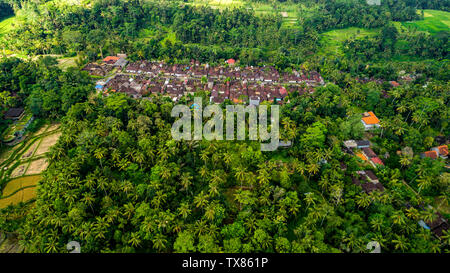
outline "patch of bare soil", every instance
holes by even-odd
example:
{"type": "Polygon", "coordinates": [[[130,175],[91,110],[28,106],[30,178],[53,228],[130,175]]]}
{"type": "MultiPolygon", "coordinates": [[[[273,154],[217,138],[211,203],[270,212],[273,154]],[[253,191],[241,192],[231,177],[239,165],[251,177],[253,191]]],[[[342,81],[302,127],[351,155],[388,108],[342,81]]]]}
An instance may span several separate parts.
{"type": "Polygon", "coordinates": [[[51,146],[52,147],[56,143],[61,135],[61,132],[59,132],[54,134],[44,137],[46,138],[43,138],[35,154],[36,155],[41,155],[48,152],[51,146]]]}
{"type": "Polygon", "coordinates": [[[48,162],[46,158],[42,158],[31,162],[27,170],[26,175],[40,174],[42,172],[47,168],[49,163],[48,162]]]}

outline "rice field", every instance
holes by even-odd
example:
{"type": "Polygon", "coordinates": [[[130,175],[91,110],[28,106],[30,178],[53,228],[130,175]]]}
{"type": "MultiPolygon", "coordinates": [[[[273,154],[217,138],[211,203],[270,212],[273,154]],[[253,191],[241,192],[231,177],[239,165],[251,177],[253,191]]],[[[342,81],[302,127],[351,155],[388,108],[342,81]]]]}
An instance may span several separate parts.
{"type": "Polygon", "coordinates": [[[7,18],[1,21],[0,22],[0,38],[5,34],[11,30],[13,29],[13,24],[17,21],[17,17],[16,16],[12,16],[12,17],[7,18]]]}
{"type": "Polygon", "coordinates": [[[10,205],[16,205],[22,202],[26,202],[31,200],[35,198],[36,196],[36,187],[29,187],[31,188],[26,188],[21,190],[17,192],[11,196],[6,198],[0,199],[0,209],[6,208],[10,205]]]}
{"type": "Polygon", "coordinates": [[[418,31],[422,31],[427,32],[431,34],[435,34],[441,31],[450,31],[450,12],[441,11],[435,10],[424,10],[424,20],[406,22],[402,22],[400,26],[410,29],[414,29],[418,31]]]}
{"type": "Polygon", "coordinates": [[[26,176],[19,178],[14,179],[8,182],[3,190],[2,195],[5,196],[10,196],[19,191],[19,190],[27,187],[36,186],[41,177],[40,175],[34,175],[32,176],[26,176]]]}
{"type": "Polygon", "coordinates": [[[47,124],[37,132],[28,137],[26,140],[11,147],[7,150],[3,151],[2,157],[4,161],[0,165],[0,181],[2,181],[0,195],[0,209],[4,208],[11,204],[15,205],[21,202],[26,202],[36,197],[36,185],[41,178],[41,174],[48,166],[46,154],[49,150],[58,140],[61,133],[59,130],[59,124],[47,124]]]}
{"type": "Polygon", "coordinates": [[[353,27],[348,28],[332,30],[321,34],[320,42],[322,46],[319,55],[338,55],[342,54],[342,46],[343,42],[349,39],[354,38],[359,38],[370,37],[374,36],[378,33],[378,29],[368,29],[353,27]]]}

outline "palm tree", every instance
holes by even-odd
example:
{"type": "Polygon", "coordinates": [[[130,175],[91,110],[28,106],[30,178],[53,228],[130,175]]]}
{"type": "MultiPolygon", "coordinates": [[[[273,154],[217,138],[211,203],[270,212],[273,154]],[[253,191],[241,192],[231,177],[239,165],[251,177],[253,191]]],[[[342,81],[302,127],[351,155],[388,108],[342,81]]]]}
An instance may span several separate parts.
{"type": "Polygon", "coordinates": [[[378,216],[379,217],[374,217],[370,222],[370,223],[372,227],[373,228],[378,231],[381,231],[383,226],[384,220],[383,222],[383,218],[378,216]]]}
{"type": "Polygon", "coordinates": [[[368,207],[371,203],[371,199],[370,196],[364,193],[360,193],[360,194],[356,196],[356,202],[359,207],[363,207],[364,208],[368,207]]]}
{"type": "Polygon", "coordinates": [[[402,235],[401,236],[397,235],[395,235],[396,239],[392,240],[393,243],[396,250],[399,249],[403,251],[404,251],[408,248],[409,244],[406,242],[406,238],[402,235]]]}
{"type": "Polygon", "coordinates": [[[187,218],[191,212],[190,208],[188,203],[184,202],[183,202],[178,209],[179,211],[179,216],[180,214],[183,218],[187,218]]]}
{"type": "Polygon", "coordinates": [[[152,239],[153,245],[155,248],[156,249],[161,252],[163,250],[166,248],[168,242],[165,235],[159,233],[155,236],[156,237],[152,239]]]}
{"type": "Polygon", "coordinates": [[[140,236],[138,232],[132,232],[131,235],[131,237],[129,241],[127,242],[130,244],[134,247],[136,247],[140,246],[141,241],[140,236]]]}
{"type": "Polygon", "coordinates": [[[183,173],[181,177],[181,184],[183,188],[183,190],[187,190],[192,183],[191,180],[194,178],[189,174],[191,173],[185,172],[187,173],[183,173]]]}
{"type": "Polygon", "coordinates": [[[205,207],[208,203],[208,197],[202,190],[199,194],[194,197],[194,203],[198,209],[200,206],[201,208],[205,207]]]}

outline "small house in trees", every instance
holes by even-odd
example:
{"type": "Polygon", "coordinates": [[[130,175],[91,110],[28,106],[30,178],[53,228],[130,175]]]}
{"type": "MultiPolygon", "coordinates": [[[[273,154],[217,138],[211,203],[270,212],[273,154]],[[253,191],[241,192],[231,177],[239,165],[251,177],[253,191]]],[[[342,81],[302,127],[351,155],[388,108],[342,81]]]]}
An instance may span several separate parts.
{"type": "Polygon", "coordinates": [[[430,150],[437,152],[436,153],[442,158],[447,159],[448,157],[449,152],[448,150],[448,146],[446,145],[440,145],[442,146],[435,147],[430,150]]]}
{"type": "Polygon", "coordinates": [[[381,165],[384,166],[384,164],[382,160],[378,157],[374,157],[370,159],[371,164],[375,167],[377,167],[377,165],[381,165]]]}
{"type": "Polygon", "coordinates": [[[277,145],[281,148],[290,148],[292,145],[291,141],[279,141],[279,145],[277,145]]]}
{"type": "Polygon", "coordinates": [[[227,65],[234,66],[236,62],[236,60],[231,58],[229,59],[225,62],[229,64],[227,65]]]}
{"type": "Polygon", "coordinates": [[[450,226],[447,220],[438,212],[436,214],[436,218],[431,222],[429,222],[427,223],[431,230],[436,236],[440,237],[445,234],[443,232],[448,230],[450,226]]]}
{"type": "Polygon", "coordinates": [[[372,111],[368,112],[365,112],[362,117],[361,121],[363,124],[366,131],[376,128],[379,128],[380,126],[380,121],[372,111]]]}
{"type": "Polygon", "coordinates": [[[104,63],[112,65],[116,63],[120,58],[116,56],[107,56],[107,57],[103,59],[103,61],[104,63]]]}
{"type": "Polygon", "coordinates": [[[17,120],[23,117],[24,113],[24,108],[20,107],[21,108],[10,108],[5,114],[5,119],[16,120],[17,120]]]}
{"type": "Polygon", "coordinates": [[[357,148],[357,144],[355,140],[346,140],[348,141],[344,141],[344,146],[350,149],[352,149],[357,148]]]}
{"type": "Polygon", "coordinates": [[[397,82],[395,81],[390,81],[390,83],[392,87],[397,87],[401,85],[397,82]]]}
{"type": "Polygon", "coordinates": [[[366,140],[360,140],[356,141],[356,143],[358,149],[366,148],[370,147],[370,141],[366,140]]]}

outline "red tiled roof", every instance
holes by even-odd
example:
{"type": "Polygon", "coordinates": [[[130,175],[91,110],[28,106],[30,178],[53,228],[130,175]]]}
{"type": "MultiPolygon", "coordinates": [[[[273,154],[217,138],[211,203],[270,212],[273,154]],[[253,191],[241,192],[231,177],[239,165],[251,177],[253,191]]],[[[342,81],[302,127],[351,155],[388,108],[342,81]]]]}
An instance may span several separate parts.
{"type": "Polygon", "coordinates": [[[229,64],[234,64],[236,61],[233,59],[228,59],[227,62],[229,64]]]}
{"type": "Polygon", "coordinates": [[[427,157],[434,159],[436,159],[438,156],[436,151],[428,151],[424,153],[424,156],[427,157]]]}
{"type": "Polygon", "coordinates": [[[447,156],[449,154],[448,147],[447,145],[441,145],[443,146],[439,146],[437,147],[439,151],[439,154],[443,156],[447,156]]]}
{"type": "Polygon", "coordinates": [[[374,157],[370,159],[372,160],[371,161],[376,164],[383,165],[384,165],[384,164],[380,158],[378,157],[374,157]]]}
{"type": "Polygon", "coordinates": [[[394,81],[390,81],[390,84],[394,87],[398,87],[400,84],[398,82],[394,81]]]}
{"type": "Polygon", "coordinates": [[[102,60],[105,62],[116,61],[120,59],[119,57],[115,56],[108,56],[104,59],[102,60]]]}

